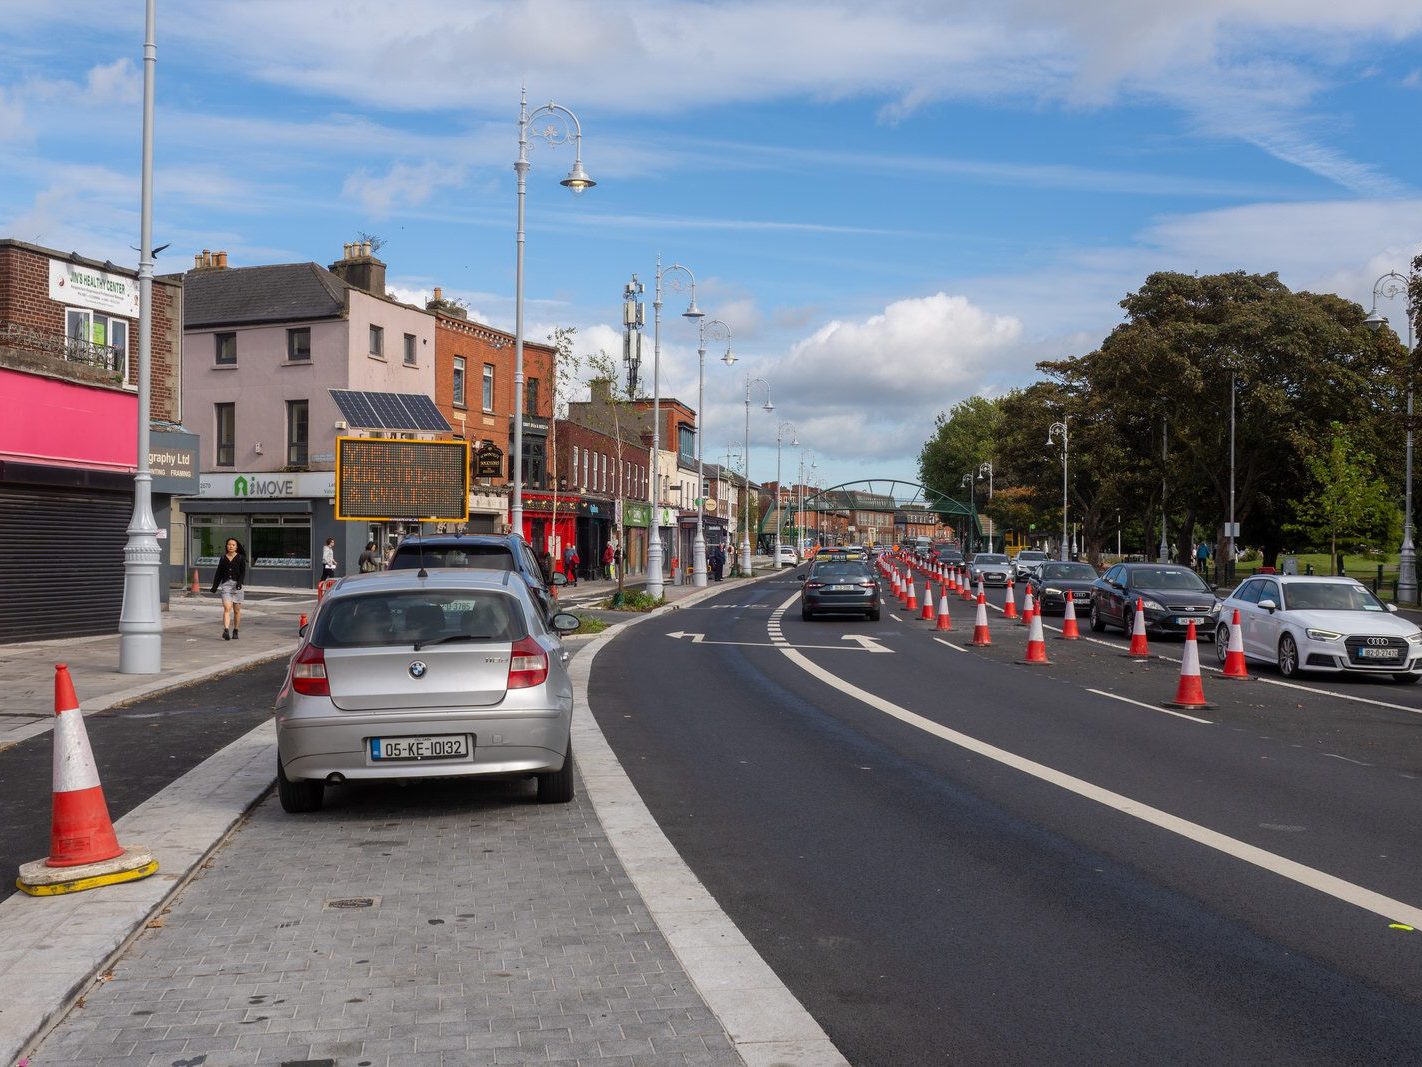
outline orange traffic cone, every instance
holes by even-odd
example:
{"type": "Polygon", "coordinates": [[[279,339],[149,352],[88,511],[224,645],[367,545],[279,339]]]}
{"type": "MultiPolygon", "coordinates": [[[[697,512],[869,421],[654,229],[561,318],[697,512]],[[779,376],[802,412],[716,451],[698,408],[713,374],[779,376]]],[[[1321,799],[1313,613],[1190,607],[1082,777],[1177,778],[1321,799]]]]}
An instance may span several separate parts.
{"type": "Polygon", "coordinates": [[[1065,605],[1062,632],[1057,639],[1076,640],[1080,638],[1078,623],[1074,607],[1073,595],[1071,590],[1066,590],[1064,594],[1065,600],[1065,605]]]}
{"type": "MultiPolygon", "coordinates": [[[[975,599],[971,589],[971,577],[966,567],[962,567],[960,578],[961,599],[971,602],[975,599]]],[[[981,593],[981,578],[979,584],[979,590],[981,593]]]]}
{"type": "Polygon", "coordinates": [[[1131,637],[1130,647],[1126,655],[1133,658],[1148,658],[1150,655],[1147,642],[1143,604],[1140,598],[1138,598],[1131,637]]]}
{"type": "Polygon", "coordinates": [[[1042,624],[1040,614],[1031,611],[1029,625],[1029,636],[1026,652],[1026,656],[1022,663],[1037,665],[1050,665],[1051,661],[1047,658],[1042,624]]]}
{"type": "Polygon", "coordinates": [[[1030,626],[1032,617],[1036,614],[1035,602],[1029,585],[1024,597],[1024,605],[1021,620],[1021,624],[1025,626],[1030,626]]]}
{"type": "Polygon", "coordinates": [[[950,569],[947,575],[946,586],[947,590],[956,594],[958,590],[958,586],[957,582],[956,573],[950,569]]]}
{"type": "Polygon", "coordinates": [[[922,607],[920,615],[920,620],[925,621],[936,622],[936,610],[931,583],[926,583],[922,607]]]}
{"type": "Polygon", "coordinates": [[[21,865],[16,886],[29,895],[57,895],[145,877],[157,871],[159,865],[147,851],[120,847],[113,829],[80,708],[66,664],[56,664],[51,846],[48,858],[21,865]]]}
{"type": "Polygon", "coordinates": [[[907,596],[904,605],[905,609],[911,612],[918,609],[918,604],[914,582],[910,579],[907,589],[907,596]]]}
{"type": "Polygon", "coordinates": [[[199,570],[195,567],[192,572],[192,579],[189,591],[189,595],[200,595],[201,590],[199,580],[199,570]]]}
{"type": "MultiPolygon", "coordinates": [[[[1006,593],[1003,614],[1004,619],[1016,619],[1018,616],[1014,592],[1014,584],[1013,580],[1009,579],[1006,585],[1006,593]]],[[[980,590],[979,597],[982,595],[980,590]]]]}
{"type": "Polygon", "coordinates": [[[1163,702],[1168,706],[1179,708],[1208,708],[1217,707],[1206,701],[1203,691],[1195,625],[1192,621],[1187,628],[1181,672],[1175,700],[1163,702]]]}
{"type": "Polygon", "coordinates": [[[937,612],[936,627],[937,631],[948,631],[952,630],[952,625],[949,608],[946,586],[939,603],[937,612]]]}
{"type": "Polygon", "coordinates": [[[1223,669],[1223,677],[1244,680],[1249,679],[1243,647],[1240,614],[1236,608],[1229,630],[1228,644],[1223,669]]]}
{"type": "Polygon", "coordinates": [[[988,646],[992,644],[987,619],[985,595],[980,592],[977,597],[977,609],[972,644],[976,646],[988,646]]]}

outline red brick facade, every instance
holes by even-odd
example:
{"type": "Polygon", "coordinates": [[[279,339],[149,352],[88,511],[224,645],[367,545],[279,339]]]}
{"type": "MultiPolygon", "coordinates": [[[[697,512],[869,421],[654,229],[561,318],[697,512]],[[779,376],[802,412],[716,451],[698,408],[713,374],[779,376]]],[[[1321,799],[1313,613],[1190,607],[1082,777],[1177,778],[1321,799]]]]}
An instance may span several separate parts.
{"type": "MultiPolygon", "coordinates": [[[[452,306],[437,298],[426,306],[436,314],[435,363],[435,403],[452,427],[454,435],[478,444],[489,440],[506,453],[505,468],[512,434],[514,407],[515,336],[449,313],[452,306]],[[464,359],[464,404],[456,404],[454,393],[455,358],[464,359]],[[484,367],[493,368],[493,396],[490,408],[484,406],[484,367]]],[[[525,417],[551,420],[554,349],[550,346],[524,340],[524,370],[526,382],[537,381],[537,408],[525,407],[525,417]]],[[[495,485],[507,484],[507,478],[494,480],[495,485]]]]}
{"type": "MultiPolygon", "coordinates": [[[[136,271],[12,240],[0,240],[0,343],[13,350],[41,354],[62,349],[66,326],[65,305],[49,298],[49,260],[70,261],[96,271],[137,279],[136,271]]],[[[153,287],[151,414],[153,421],[180,422],[181,280],[155,277],[153,287]]],[[[62,360],[52,361],[52,370],[61,376],[73,377],[90,385],[121,389],[123,383],[91,372],[78,363],[66,367],[62,360]]],[[[111,315],[128,323],[128,359],[135,368],[138,352],[138,321],[127,316],[111,315]]]]}
{"type": "Polygon", "coordinates": [[[621,452],[621,483],[618,482],[618,444],[616,436],[561,419],[556,421],[556,441],[550,436],[548,460],[550,473],[561,489],[586,495],[637,500],[648,500],[647,450],[632,434],[624,434],[621,452]]]}

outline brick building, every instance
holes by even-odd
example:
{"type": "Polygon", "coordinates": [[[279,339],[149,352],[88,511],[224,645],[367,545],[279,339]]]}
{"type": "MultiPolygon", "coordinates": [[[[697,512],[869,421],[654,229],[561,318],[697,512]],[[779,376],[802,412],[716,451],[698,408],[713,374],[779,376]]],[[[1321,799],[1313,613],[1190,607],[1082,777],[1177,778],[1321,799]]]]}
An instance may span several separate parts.
{"type": "MultiPolygon", "coordinates": [[[[0,544],[0,642],[115,632],[122,602],[124,551],[133,503],[133,474],[137,467],[138,284],[136,271],[78,255],[7,239],[0,240],[0,544]]],[[[166,548],[182,541],[168,536],[172,523],[171,494],[195,490],[197,441],[180,430],[182,281],[155,278],[152,293],[150,466],[154,473],[154,515],[166,548]]],[[[178,577],[181,555],[168,558],[170,578],[178,577]]],[[[159,584],[166,600],[168,581],[159,584]]]]}
{"type": "Polygon", "coordinates": [[[647,447],[635,436],[624,431],[620,440],[616,434],[561,418],[556,421],[550,454],[550,473],[558,492],[530,496],[540,500],[551,520],[547,533],[556,533],[560,550],[570,542],[576,544],[585,575],[591,574],[601,560],[604,547],[616,535],[624,548],[624,565],[629,574],[645,572],[647,540],[651,508],[647,498],[650,487],[647,447]],[[552,511],[555,494],[558,499],[557,512],[552,511]]]}
{"type": "MultiPolygon", "coordinates": [[[[514,415],[515,336],[468,319],[467,310],[446,298],[438,286],[425,308],[435,316],[435,404],[451,425],[455,437],[470,440],[474,457],[469,529],[474,532],[498,532],[508,523],[510,506],[510,457],[513,444],[514,415]]],[[[547,441],[552,420],[555,350],[549,345],[524,340],[524,368],[523,483],[526,492],[549,488],[547,441]]],[[[525,536],[533,545],[537,517],[525,499],[525,536]]]]}

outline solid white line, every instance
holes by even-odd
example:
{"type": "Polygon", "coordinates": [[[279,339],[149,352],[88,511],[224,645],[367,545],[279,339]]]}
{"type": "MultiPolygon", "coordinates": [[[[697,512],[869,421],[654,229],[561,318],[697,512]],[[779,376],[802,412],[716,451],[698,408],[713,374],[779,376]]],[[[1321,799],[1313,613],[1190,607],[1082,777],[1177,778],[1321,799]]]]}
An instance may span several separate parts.
{"type": "Polygon", "coordinates": [[[945,639],[934,637],[934,640],[949,647],[961,652],[967,652],[967,649],[945,639]]]}
{"type": "Polygon", "coordinates": [[[890,613],[890,618],[898,623],[904,621],[897,615],[893,613],[890,613]]]}
{"type": "Polygon", "coordinates": [[[1372,766],[1371,764],[1334,753],[1323,753],[1326,757],[1339,759],[1359,766],[1368,767],[1372,766]]]}
{"type": "Polygon", "coordinates": [[[1097,689],[1087,689],[1086,691],[1095,694],[1138,706],[1145,709],[1190,720],[1201,724],[1214,725],[1212,721],[1199,718],[1184,713],[1138,701],[1124,696],[1097,689]]]}
{"type": "Polygon", "coordinates": [[[936,723],[837,677],[794,650],[784,648],[783,655],[811,676],[883,713],[948,742],[1053,785],[1314,890],[1396,922],[1422,928],[1422,908],[1402,902],[1189,821],[936,723]]]}

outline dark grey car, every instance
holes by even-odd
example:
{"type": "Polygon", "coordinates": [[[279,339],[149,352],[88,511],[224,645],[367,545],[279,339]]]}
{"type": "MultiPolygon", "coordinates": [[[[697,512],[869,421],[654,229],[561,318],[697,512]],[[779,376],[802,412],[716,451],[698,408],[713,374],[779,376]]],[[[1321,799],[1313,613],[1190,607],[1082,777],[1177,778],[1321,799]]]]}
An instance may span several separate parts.
{"type": "Polygon", "coordinates": [[[1212,589],[1192,569],[1180,565],[1149,563],[1122,563],[1114,566],[1093,584],[1090,612],[1090,624],[1093,631],[1102,632],[1108,624],[1118,626],[1128,634],[1133,628],[1138,601],[1144,612],[1147,632],[1184,634],[1193,621],[1199,637],[1213,637],[1221,606],[1212,589]]]}
{"type": "Polygon", "coordinates": [[[821,613],[848,613],[863,614],[871,621],[878,621],[882,615],[879,585],[869,566],[861,562],[831,559],[813,562],[802,587],[801,606],[802,619],[809,620],[821,613]]]}

